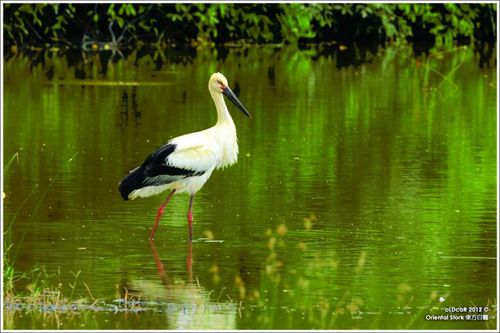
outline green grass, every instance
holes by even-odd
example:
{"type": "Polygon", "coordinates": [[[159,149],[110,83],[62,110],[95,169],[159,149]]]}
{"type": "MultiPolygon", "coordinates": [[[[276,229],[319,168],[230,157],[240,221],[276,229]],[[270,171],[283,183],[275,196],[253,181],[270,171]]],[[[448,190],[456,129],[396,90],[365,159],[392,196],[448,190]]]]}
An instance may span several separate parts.
{"type": "MultiPolygon", "coordinates": [[[[10,304],[23,303],[35,306],[41,306],[50,304],[57,305],[70,302],[72,300],[78,277],[80,272],[73,274],[75,278],[73,282],[69,284],[71,291],[70,297],[64,297],[61,291],[62,287],[61,283],[58,287],[51,286],[49,282],[52,277],[48,275],[44,267],[40,267],[36,266],[24,272],[16,271],[15,266],[17,252],[13,253],[14,249],[18,250],[23,244],[25,233],[29,226],[32,222],[51,186],[69,164],[78,155],[78,151],[69,158],[63,166],[51,180],[45,189],[37,198],[29,219],[22,235],[21,238],[14,243],[12,236],[12,227],[22,211],[30,200],[37,192],[39,184],[35,185],[32,190],[23,201],[10,221],[6,226],[3,236],[3,297],[4,303],[10,304]],[[25,291],[20,291],[15,287],[19,285],[26,285],[25,291]]],[[[8,175],[11,167],[14,162],[19,163],[19,152],[15,152],[4,166],[4,174],[8,175]]]]}

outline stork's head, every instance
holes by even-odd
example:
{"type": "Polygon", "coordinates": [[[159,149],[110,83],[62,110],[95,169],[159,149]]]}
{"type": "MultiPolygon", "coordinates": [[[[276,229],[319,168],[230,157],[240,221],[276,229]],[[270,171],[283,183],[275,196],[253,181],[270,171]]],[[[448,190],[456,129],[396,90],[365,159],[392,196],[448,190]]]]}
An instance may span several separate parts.
{"type": "Polygon", "coordinates": [[[231,102],[242,112],[249,117],[252,117],[243,105],[229,87],[227,80],[222,74],[217,72],[212,75],[209,81],[208,87],[210,92],[213,92],[226,95],[231,102]]]}
{"type": "Polygon", "coordinates": [[[222,74],[217,72],[217,73],[212,74],[212,75],[209,81],[209,90],[216,91],[219,93],[223,93],[224,88],[228,87],[228,83],[226,78],[222,74]]]}

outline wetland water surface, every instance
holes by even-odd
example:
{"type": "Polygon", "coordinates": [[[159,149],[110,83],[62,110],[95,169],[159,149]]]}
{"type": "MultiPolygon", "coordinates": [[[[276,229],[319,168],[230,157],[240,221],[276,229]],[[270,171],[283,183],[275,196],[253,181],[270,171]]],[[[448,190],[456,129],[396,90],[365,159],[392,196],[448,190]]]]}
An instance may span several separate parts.
{"type": "MultiPolygon", "coordinates": [[[[4,309],[4,328],[283,329],[395,328],[399,329],[496,328],[496,67],[480,68],[474,51],[465,49],[416,60],[391,49],[379,51],[368,63],[341,67],[342,52],[336,57],[312,56],[307,52],[258,48],[243,52],[233,50],[223,57],[201,53],[192,58],[171,58],[162,63],[135,54],[114,63],[100,62],[98,55],[81,63],[52,56],[37,64],[19,55],[4,62],[4,232],[4,242],[13,244],[6,255],[18,273],[44,267],[50,284],[72,298],[132,306],[138,311],[60,311],[45,313],[4,309]],[[229,104],[238,132],[240,155],[236,166],[215,172],[196,198],[194,208],[194,243],[187,244],[187,195],[174,196],[162,220],[153,245],[147,239],[163,195],[124,203],[117,190],[119,180],[154,149],[175,136],[207,128],[215,123],[216,113],[206,85],[214,71],[221,71],[252,115],[250,120],[229,104]],[[489,321],[428,321],[426,314],[444,315],[446,306],[489,306],[489,321]]],[[[21,278],[14,289],[23,294],[30,282],[21,278]]]]}

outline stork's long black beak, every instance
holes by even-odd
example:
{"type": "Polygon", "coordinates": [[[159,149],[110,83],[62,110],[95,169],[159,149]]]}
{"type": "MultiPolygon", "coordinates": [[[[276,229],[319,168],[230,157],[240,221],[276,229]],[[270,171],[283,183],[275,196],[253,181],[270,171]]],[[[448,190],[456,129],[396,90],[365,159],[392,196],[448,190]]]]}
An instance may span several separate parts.
{"type": "Polygon", "coordinates": [[[251,116],[249,113],[237,97],[229,87],[225,87],[223,90],[223,94],[227,96],[230,101],[241,111],[247,116],[251,118],[251,116]]]}

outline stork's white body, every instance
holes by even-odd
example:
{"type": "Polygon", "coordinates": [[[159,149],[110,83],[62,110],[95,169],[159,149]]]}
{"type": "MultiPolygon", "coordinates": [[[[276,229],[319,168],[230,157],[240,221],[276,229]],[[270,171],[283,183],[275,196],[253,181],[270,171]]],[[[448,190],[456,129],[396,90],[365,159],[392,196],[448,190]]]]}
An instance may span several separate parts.
{"type": "Polygon", "coordinates": [[[210,90],[213,99],[215,103],[218,115],[218,120],[215,126],[205,130],[184,135],[172,139],[167,143],[176,144],[176,150],[168,156],[168,164],[174,167],[205,172],[201,175],[184,178],[169,184],[148,186],[135,190],[129,194],[129,198],[134,199],[138,197],[149,197],[166,191],[175,189],[177,193],[187,192],[193,194],[200,190],[207,181],[215,169],[222,168],[236,164],[238,155],[238,149],[236,128],[225,103],[221,93],[215,94],[210,90]]]}

